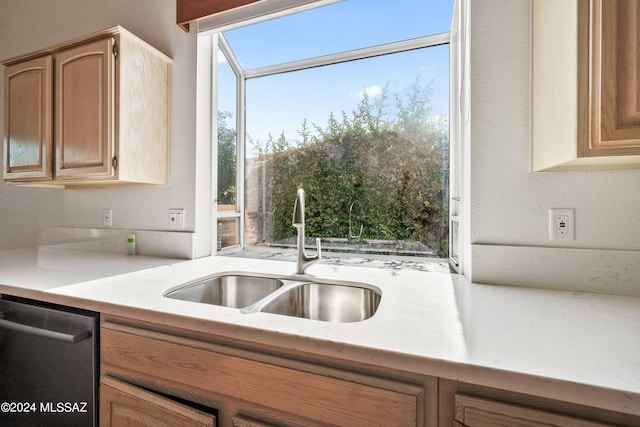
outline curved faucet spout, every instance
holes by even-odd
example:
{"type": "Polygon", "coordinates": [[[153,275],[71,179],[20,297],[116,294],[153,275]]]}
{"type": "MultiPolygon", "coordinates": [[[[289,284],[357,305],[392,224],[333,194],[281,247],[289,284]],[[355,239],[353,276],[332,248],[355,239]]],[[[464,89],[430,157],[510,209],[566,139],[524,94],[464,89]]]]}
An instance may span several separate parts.
{"type": "Polygon", "coordinates": [[[292,225],[297,229],[297,253],[296,274],[304,274],[307,267],[321,259],[321,247],[320,238],[316,238],[317,253],[313,256],[308,256],[305,252],[304,246],[305,242],[305,194],[303,189],[299,188],[297,191],[292,220],[292,225]]]}

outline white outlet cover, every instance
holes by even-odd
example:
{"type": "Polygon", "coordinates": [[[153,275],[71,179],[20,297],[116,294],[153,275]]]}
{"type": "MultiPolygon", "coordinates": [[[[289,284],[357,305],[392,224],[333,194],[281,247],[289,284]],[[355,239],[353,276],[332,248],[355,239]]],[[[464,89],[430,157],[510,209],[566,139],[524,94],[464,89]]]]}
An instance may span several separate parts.
{"type": "Polygon", "coordinates": [[[185,220],[184,209],[169,209],[169,228],[176,228],[183,229],[185,220]]]}
{"type": "Polygon", "coordinates": [[[551,208],[549,211],[549,239],[557,241],[571,241],[575,240],[575,210],[572,208],[551,208]]]}

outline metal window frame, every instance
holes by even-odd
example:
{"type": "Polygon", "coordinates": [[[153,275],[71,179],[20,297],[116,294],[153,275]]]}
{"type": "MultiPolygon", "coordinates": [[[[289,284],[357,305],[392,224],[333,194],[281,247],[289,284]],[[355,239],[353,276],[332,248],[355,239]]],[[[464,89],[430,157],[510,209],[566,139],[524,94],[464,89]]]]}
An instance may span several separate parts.
{"type": "MultiPolygon", "coordinates": [[[[236,190],[236,208],[234,212],[227,211],[221,212],[215,209],[215,217],[212,222],[216,224],[216,228],[219,219],[237,219],[238,233],[238,245],[233,245],[225,248],[217,249],[217,240],[214,250],[217,253],[231,252],[240,249],[244,247],[244,196],[245,192],[244,183],[245,132],[245,99],[246,79],[244,72],[232,50],[222,33],[215,33],[216,43],[214,49],[212,60],[214,67],[217,67],[218,59],[217,61],[218,50],[220,50],[227,60],[229,65],[236,76],[236,190]]],[[[212,82],[213,96],[216,99],[213,117],[217,118],[218,114],[217,101],[217,91],[218,81],[217,78],[212,82]]],[[[217,167],[213,178],[217,183],[217,167]]],[[[217,185],[215,185],[213,190],[217,192],[217,185]]],[[[218,164],[213,159],[212,165],[218,164]]]]}
{"type": "MultiPolygon", "coordinates": [[[[223,52],[236,76],[236,138],[237,168],[236,172],[237,202],[236,212],[227,212],[221,213],[214,209],[215,214],[212,223],[217,224],[217,219],[239,218],[239,245],[225,248],[218,251],[215,244],[214,252],[219,253],[230,252],[242,249],[245,245],[244,215],[245,181],[246,117],[246,82],[250,79],[320,67],[404,52],[443,45],[451,45],[451,32],[448,32],[363,48],[262,67],[247,70],[243,70],[231,47],[226,40],[222,32],[207,33],[214,36],[218,43],[213,49],[219,49],[223,52]]],[[[217,97],[217,80],[212,82],[213,97],[217,97]]],[[[213,118],[217,117],[217,102],[216,100],[213,118]]],[[[217,61],[211,65],[217,68],[217,61]]],[[[451,87],[451,69],[449,83],[451,87]]],[[[216,184],[214,191],[218,192],[216,184]]]]}

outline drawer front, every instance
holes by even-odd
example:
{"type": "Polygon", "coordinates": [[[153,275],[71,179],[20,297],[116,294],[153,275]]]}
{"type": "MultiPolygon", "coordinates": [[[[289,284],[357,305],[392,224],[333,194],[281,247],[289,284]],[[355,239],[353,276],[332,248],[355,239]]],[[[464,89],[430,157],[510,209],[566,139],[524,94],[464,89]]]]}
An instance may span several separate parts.
{"type": "Polygon", "coordinates": [[[206,349],[206,343],[180,339],[180,343],[172,342],[172,336],[146,331],[140,335],[131,331],[124,332],[103,326],[101,337],[101,358],[103,375],[108,374],[110,370],[120,368],[156,381],[187,385],[197,393],[224,397],[298,415],[310,419],[341,426],[412,426],[422,422],[423,389],[418,386],[396,382],[385,381],[385,388],[340,379],[219,353],[206,349]]]}
{"type": "Polygon", "coordinates": [[[455,419],[461,426],[470,427],[492,427],[497,426],[532,427],[554,427],[558,426],[569,427],[615,427],[612,425],[573,417],[522,406],[460,394],[455,395],[455,419]]]}

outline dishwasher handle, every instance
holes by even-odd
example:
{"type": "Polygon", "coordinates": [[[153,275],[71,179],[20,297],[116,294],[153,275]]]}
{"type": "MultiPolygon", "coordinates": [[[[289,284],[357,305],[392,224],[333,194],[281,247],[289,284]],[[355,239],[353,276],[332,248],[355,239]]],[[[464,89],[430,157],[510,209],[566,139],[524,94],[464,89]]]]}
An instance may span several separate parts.
{"type": "Polygon", "coordinates": [[[85,340],[91,337],[91,332],[87,330],[73,334],[69,334],[31,326],[3,319],[3,313],[0,311],[0,328],[4,328],[4,329],[46,338],[52,339],[63,342],[74,344],[85,340]]]}

